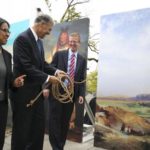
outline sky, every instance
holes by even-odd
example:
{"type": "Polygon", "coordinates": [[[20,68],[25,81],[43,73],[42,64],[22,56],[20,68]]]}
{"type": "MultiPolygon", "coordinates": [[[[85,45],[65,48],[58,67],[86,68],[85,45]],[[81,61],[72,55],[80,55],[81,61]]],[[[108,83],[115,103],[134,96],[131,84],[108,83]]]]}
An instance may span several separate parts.
{"type": "Polygon", "coordinates": [[[149,42],[150,36],[150,8],[148,9],[144,9],[135,11],[131,11],[123,13],[119,13],[110,15],[106,15],[101,18],[101,33],[102,39],[100,49],[101,47],[101,52],[99,56],[100,63],[99,64],[99,75],[98,94],[101,96],[135,96],[139,94],[144,94],[149,93],[150,82],[149,78],[150,74],[150,58],[149,60],[150,52],[150,40],[149,42]]]}
{"type": "MultiPolygon", "coordinates": [[[[101,25],[100,23],[103,16],[106,15],[122,12],[127,12],[133,10],[145,8],[150,8],[150,0],[90,0],[90,2],[82,5],[78,5],[76,9],[82,13],[80,14],[84,17],[89,17],[90,19],[90,32],[92,36],[96,33],[100,33],[97,37],[100,41],[100,44],[96,47],[101,50],[101,41],[102,39],[100,31],[101,25]]],[[[23,1],[19,0],[0,0],[1,3],[0,8],[0,17],[2,17],[6,19],[11,23],[22,20],[25,20],[29,18],[31,19],[31,25],[36,15],[36,10],[34,10],[38,7],[42,7],[42,11],[45,13],[49,13],[47,8],[43,0],[27,0],[23,1]]],[[[55,20],[59,21],[66,7],[66,4],[64,0],[51,0],[52,2],[52,11],[50,14],[55,20]]],[[[97,69],[100,70],[100,65],[101,64],[97,65],[92,62],[89,66],[90,69],[93,70],[97,69]]],[[[88,55],[95,57],[100,57],[100,54],[99,56],[94,54],[95,53],[91,53],[88,55]]],[[[145,36],[148,40],[149,36],[149,35],[145,36]]],[[[97,84],[100,85],[100,79],[97,84]]],[[[145,40],[142,40],[144,45],[145,40]]],[[[145,29],[146,30],[145,32],[150,29],[145,29]]],[[[98,90],[100,90],[99,87],[98,85],[98,90]]],[[[100,77],[100,72],[99,75],[100,77]]]]}
{"type": "MultiPolygon", "coordinates": [[[[137,1],[131,0],[90,0],[89,3],[86,3],[82,5],[78,5],[77,8],[81,13],[83,17],[89,17],[90,19],[90,30],[93,34],[99,32],[100,18],[102,15],[109,14],[117,12],[121,12],[135,9],[140,8],[146,8],[150,7],[150,1],[148,0],[135,0],[137,1]]],[[[18,21],[22,19],[33,18],[35,17],[35,12],[34,8],[38,7],[42,7],[42,9],[44,13],[48,13],[48,11],[43,1],[45,0],[27,0],[23,1],[19,0],[0,0],[1,3],[0,8],[0,16],[5,18],[6,19],[11,23],[18,21]]],[[[63,0],[49,0],[52,1],[52,11],[50,14],[55,20],[59,21],[66,7],[66,2],[63,0]]]]}
{"type": "MultiPolygon", "coordinates": [[[[104,15],[111,14],[119,12],[125,12],[138,9],[150,7],[150,1],[148,0],[136,0],[136,2],[133,0],[91,0],[89,1],[91,2],[80,5],[79,5],[75,8],[82,13],[80,14],[84,17],[89,17],[90,19],[90,33],[92,37],[95,33],[96,34],[98,35],[93,38],[99,39],[99,40],[101,44],[101,39],[100,26],[101,26],[100,21],[102,16],[104,15]]],[[[59,21],[62,16],[63,12],[64,12],[64,8],[66,8],[66,3],[63,2],[65,1],[60,0],[56,0],[56,1],[52,3],[52,11],[51,15],[54,16],[55,19],[59,21]],[[57,10],[59,11],[54,11],[57,10]]],[[[96,63],[92,61],[93,62],[88,63],[88,68],[91,70],[89,71],[93,71],[99,68],[99,67],[96,63]]],[[[98,58],[98,55],[89,51],[88,55],[93,57],[98,58]]],[[[100,49],[100,44],[97,44],[97,48],[100,49]]]]}
{"type": "MultiPolygon", "coordinates": [[[[100,18],[102,15],[114,13],[118,12],[122,12],[136,9],[141,8],[146,8],[150,7],[150,1],[148,0],[135,0],[137,1],[131,0],[90,0],[89,3],[86,3],[82,5],[78,5],[76,9],[82,13],[80,14],[84,17],[89,17],[90,19],[90,29],[91,35],[95,34],[100,32],[100,18]]],[[[0,8],[0,16],[5,18],[6,19],[11,23],[13,23],[17,21],[24,20],[30,18],[31,20],[31,25],[33,21],[33,20],[36,15],[36,10],[34,9],[41,6],[44,13],[49,13],[47,8],[44,2],[44,0],[24,0],[26,1],[18,0],[0,0],[1,3],[0,8]]],[[[66,2],[63,0],[49,0],[53,2],[52,3],[51,8],[52,6],[52,10],[50,14],[55,20],[59,21],[63,14],[66,7],[66,2]]]]}
{"type": "MultiPolygon", "coordinates": [[[[80,5],[77,6],[77,10],[79,10],[84,17],[89,17],[91,21],[91,28],[92,32],[99,32],[99,21],[101,16],[107,14],[109,14],[117,12],[121,12],[135,9],[140,8],[150,7],[150,1],[148,0],[136,0],[136,2],[133,0],[90,0],[89,3],[87,3],[80,5]]],[[[64,1],[60,0],[54,0],[52,4],[52,11],[51,15],[57,20],[59,21],[65,9],[66,5],[66,4],[64,1]]]]}
{"type": "MultiPolygon", "coordinates": [[[[77,6],[77,10],[79,10],[84,17],[90,17],[90,32],[92,36],[96,33],[100,34],[96,37],[100,39],[100,44],[96,46],[100,50],[100,54],[103,53],[102,48],[110,50],[105,54],[108,58],[105,58],[105,62],[101,63],[102,59],[102,55],[95,55],[94,53],[89,53],[89,56],[98,57],[99,59],[99,64],[97,65],[93,62],[89,63],[88,66],[92,72],[93,71],[98,68],[98,73],[97,96],[109,96],[111,95],[116,96],[134,96],[140,93],[149,93],[149,88],[150,84],[148,80],[150,75],[148,68],[148,64],[150,64],[148,57],[150,52],[148,50],[150,45],[149,44],[150,35],[149,32],[149,26],[147,19],[150,20],[149,16],[145,16],[143,22],[138,22],[137,18],[137,14],[133,14],[128,27],[128,23],[124,24],[124,20],[118,20],[117,18],[110,23],[111,15],[117,13],[134,11],[139,9],[150,8],[150,0],[135,0],[137,1],[131,0],[90,0],[90,2],[85,4],[79,5],[77,6]],[[104,37],[102,35],[101,28],[102,22],[101,24],[102,18],[107,15],[110,15],[110,18],[108,19],[106,24],[108,25],[107,30],[104,37]],[[109,30],[114,30],[114,27],[118,27],[119,25],[119,29],[114,34],[109,30]],[[115,37],[118,41],[120,37],[119,42],[113,40],[115,37]],[[112,46],[113,51],[108,49],[112,46]],[[115,50],[115,57],[112,58],[114,52],[115,50]],[[121,42],[126,41],[126,45],[121,42]],[[122,51],[122,53],[119,52],[120,48],[122,51]],[[144,23],[148,23],[147,27],[144,23]],[[132,36],[128,35],[132,32],[132,36]],[[139,30],[138,26],[142,27],[139,30]],[[137,31],[142,31],[141,34],[137,31]],[[133,45],[132,43],[139,43],[133,45]],[[144,52],[140,50],[143,48],[144,52]],[[126,39],[121,39],[123,37],[126,39]],[[121,32],[121,35],[118,34],[121,32]],[[113,65],[113,68],[110,66],[113,65]],[[115,47],[117,44],[117,48],[115,47]]],[[[54,12],[51,14],[59,21],[64,11],[65,3],[62,1],[58,0],[52,5],[54,12]],[[59,14],[57,11],[54,10],[59,10],[59,14]]],[[[125,15],[123,19],[130,17],[131,16],[125,15]]],[[[104,22],[103,25],[105,27],[104,22]]]]}

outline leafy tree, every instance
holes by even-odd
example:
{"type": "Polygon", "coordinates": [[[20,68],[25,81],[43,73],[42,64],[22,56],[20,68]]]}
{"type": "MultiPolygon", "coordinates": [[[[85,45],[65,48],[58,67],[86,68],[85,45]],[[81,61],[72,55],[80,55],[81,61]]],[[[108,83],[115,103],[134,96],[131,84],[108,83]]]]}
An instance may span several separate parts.
{"type": "Polygon", "coordinates": [[[96,93],[97,83],[97,75],[98,75],[97,71],[92,71],[94,72],[90,72],[87,76],[87,92],[92,93],[96,93]]]}

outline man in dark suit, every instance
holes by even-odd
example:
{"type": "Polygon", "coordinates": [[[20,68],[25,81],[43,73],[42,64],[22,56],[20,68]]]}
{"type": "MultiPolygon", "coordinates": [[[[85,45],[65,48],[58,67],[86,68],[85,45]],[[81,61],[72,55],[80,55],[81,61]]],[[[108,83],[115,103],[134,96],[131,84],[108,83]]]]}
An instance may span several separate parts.
{"type": "MultiPolygon", "coordinates": [[[[72,102],[66,103],[62,103],[55,99],[51,97],[50,96],[49,107],[49,139],[52,146],[53,150],[63,150],[66,141],[70,118],[73,110],[75,100],[79,100],[77,101],[82,104],[84,100],[85,92],[85,83],[81,83],[83,84],[74,84],[74,91],[73,104],[72,102]]],[[[51,64],[55,67],[62,70],[67,73],[68,73],[73,82],[76,81],[80,82],[84,80],[85,79],[86,69],[86,59],[78,53],[78,49],[80,45],[80,35],[77,33],[73,33],[69,35],[69,48],[68,50],[60,51],[56,52],[54,56],[51,64]]]]}
{"type": "Polygon", "coordinates": [[[57,78],[54,76],[56,69],[47,63],[44,58],[44,53],[43,44],[41,39],[45,37],[45,35],[49,34],[53,26],[53,21],[50,16],[44,14],[39,16],[35,19],[34,26],[28,29],[17,37],[14,43],[13,50],[14,71],[14,75],[17,76],[21,74],[26,74],[26,78],[25,81],[24,86],[12,93],[13,113],[13,122],[11,150],[43,150],[44,126],[44,113],[43,96],[40,96],[36,102],[32,107],[26,107],[30,100],[35,98],[42,89],[42,87],[45,83],[49,82],[54,84],[58,82],[57,78]]]}

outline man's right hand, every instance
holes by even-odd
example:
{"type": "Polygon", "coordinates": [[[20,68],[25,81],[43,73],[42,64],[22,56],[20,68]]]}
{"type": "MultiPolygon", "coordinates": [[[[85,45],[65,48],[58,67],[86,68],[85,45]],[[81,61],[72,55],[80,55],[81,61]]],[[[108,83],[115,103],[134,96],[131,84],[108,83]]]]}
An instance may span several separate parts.
{"type": "Polygon", "coordinates": [[[49,81],[49,83],[55,84],[60,82],[59,81],[58,78],[54,76],[50,76],[49,81]]]}
{"type": "Polygon", "coordinates": [[[64,71],[57,69],[55,73],[55,76],[63,75],[67,75],[66,74],[64,71]]]}

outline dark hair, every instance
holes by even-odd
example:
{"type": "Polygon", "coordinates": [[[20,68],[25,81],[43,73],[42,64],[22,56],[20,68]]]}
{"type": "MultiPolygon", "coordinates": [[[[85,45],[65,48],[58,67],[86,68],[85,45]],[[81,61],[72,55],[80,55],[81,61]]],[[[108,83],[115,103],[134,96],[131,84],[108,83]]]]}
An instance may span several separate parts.
{"type": "Polygon", "coordinates": [[[9,28],[10,26],[9,22],[4,19],[0,17],[0,26],[4,23],[6,23],[8,26],[9,28]]]}
{"type": "Polygon", "coordinates": [[[54,24],[53,20],[50,16],[45,14],[43,14],[39,15],[35,20],[35,23],[51,23],[53,25],[54,24]]]}

